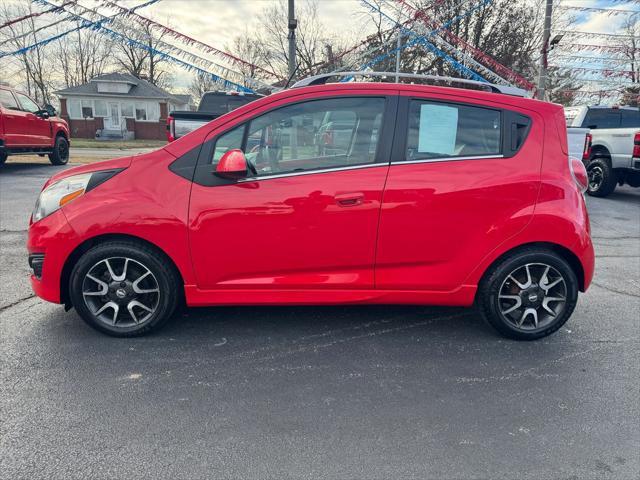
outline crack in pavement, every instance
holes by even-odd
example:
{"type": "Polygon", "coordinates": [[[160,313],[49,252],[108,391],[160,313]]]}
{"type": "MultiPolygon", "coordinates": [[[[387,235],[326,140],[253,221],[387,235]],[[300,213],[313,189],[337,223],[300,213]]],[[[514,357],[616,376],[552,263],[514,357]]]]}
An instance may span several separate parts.
{"type": "Polygon", "coordinates": [[[26,297],[24,297],[4,306],[0,306],[0,313],[17,305],[23,302],[36,297],[35,293],[30,295],[26,297]]]}
{"type": "Polygon", "coordinates": [[[640,298],[640,294],[635,294],[626,292],[619,290],[614,289],[598,283],[596,282],[592,282],[592,285],[596,286],[605,290],[622,295],[638,298],[640,298]]]}

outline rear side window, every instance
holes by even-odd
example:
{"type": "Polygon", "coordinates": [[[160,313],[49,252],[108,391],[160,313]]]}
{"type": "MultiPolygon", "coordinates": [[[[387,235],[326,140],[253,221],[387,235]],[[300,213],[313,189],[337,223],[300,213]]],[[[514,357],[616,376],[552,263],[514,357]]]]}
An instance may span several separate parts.
{"type": "Polygon", "coordinates": [[[407,161],[438,158],[500,155],[501,151],[501,111],[493,109],[464,105],[415,100],[410,103],[408,136],[406,156],[407,161]]]}
{"type": "Polygon", "coordinates": [[[596,109],[589,109],[583,121],[582,127],[585,128],[597,129],[616,128],[620,128],[621,118],[620,110],[605,108],[598,108],[596,109]]]}
{"type": "Polygon", "coordinates": [[[621,128],[640,128],[640,110],[628,110],[624,109],[626,110],[621,110],[621,128]]]}
{"type": "Polygon", "coordinates": [[[0,105],[5,108],[10,109],[18,109],[18,105],[14,97],[10,91],[2,89],[0,89],[0,105]]]}

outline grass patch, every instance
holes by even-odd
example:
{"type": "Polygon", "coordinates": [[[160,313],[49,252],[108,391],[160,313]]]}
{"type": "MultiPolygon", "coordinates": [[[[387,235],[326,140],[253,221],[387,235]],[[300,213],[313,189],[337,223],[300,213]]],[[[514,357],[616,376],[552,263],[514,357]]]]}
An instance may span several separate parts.
{"type": "Polygon", "coordinates": [[[71,144],[72,148],[92,148],[97,149],[101,148],[110,149],[120,149],[143,148],[159,148],[164,146],[167,144],[166,140],[144,140],[108,141],[98,141],[93,139],[75,138],[71,138],[71,144]]]}

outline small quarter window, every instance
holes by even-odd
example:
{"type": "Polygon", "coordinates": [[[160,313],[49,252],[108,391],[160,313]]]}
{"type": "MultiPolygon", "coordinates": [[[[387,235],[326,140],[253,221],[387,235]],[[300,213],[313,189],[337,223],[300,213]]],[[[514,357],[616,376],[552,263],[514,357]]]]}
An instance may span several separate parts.
{"type": "Polygon", "coordinates": [[[212,165],[217,165],[221,157],[229,150],[242,148],[242,143],[244,131],[244,124],[227,132],[219,137],[216,141],[213,152],[212,161],[212,165]]]}
{"type": "Polygon", "coordinates": [[[411,102],[409,113],[409,123],[406,160],[416,160],[440,158],[499,155],[501,151],[501,111],[473,106],[416,100],[411,102]]]}

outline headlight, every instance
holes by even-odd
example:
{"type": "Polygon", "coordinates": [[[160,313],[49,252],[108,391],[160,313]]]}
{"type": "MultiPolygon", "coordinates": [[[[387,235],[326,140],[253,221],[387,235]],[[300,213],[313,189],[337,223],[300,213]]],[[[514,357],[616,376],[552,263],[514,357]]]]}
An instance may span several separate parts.
{"type": "Polygon", "coordinates": [[[48,216],[56,211],[66,204],[102,183],[121,171],[122,169],[101,171],[71,176],[58,181],[50,185],[41,192],[32,214],[32,221],[36,222],[48,216]]]}

